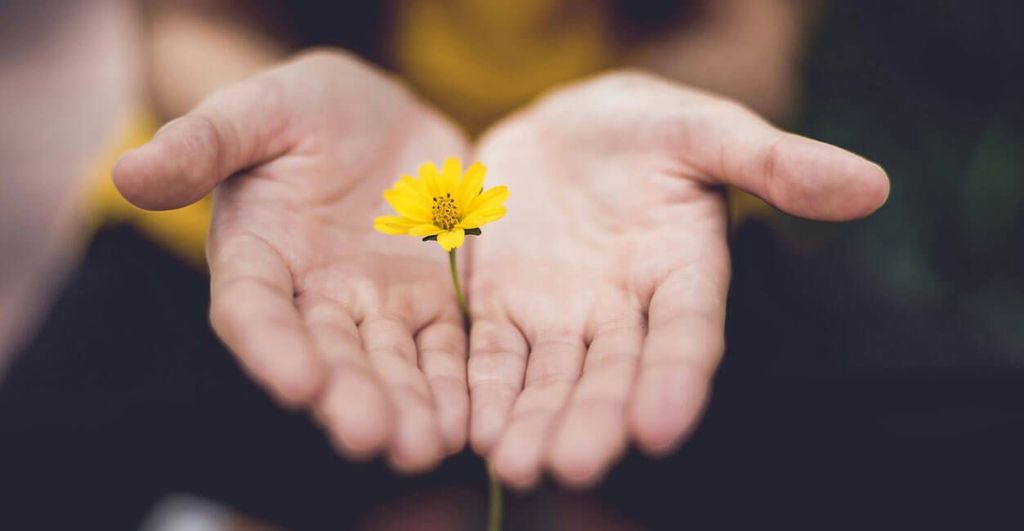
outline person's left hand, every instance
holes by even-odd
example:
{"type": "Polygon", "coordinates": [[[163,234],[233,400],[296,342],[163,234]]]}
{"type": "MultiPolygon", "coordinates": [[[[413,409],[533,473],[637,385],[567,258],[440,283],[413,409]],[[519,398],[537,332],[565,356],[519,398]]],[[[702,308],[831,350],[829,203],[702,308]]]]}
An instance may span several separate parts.
{"type": "Polygon", "coordinates": [[[746,190],[795,215],[824,220],[847,220],[870,214],[886,200],[889,180],[879,166],[842,149],[778,130],[738,104],[643,74],[610,74],[560,90],[500,125],[483,138],[475,155],[490,166],[490,183],[509,185],[508,217],[471,243],[469,292],[472,318],[468,372],[471,409],[470,441],[502,480],[520,488],[534,484],[546,464],[563,482],[582,486],[596,482],[632,440],[649,453],[662,454],[674,448],[698,420],[724,347],[725,305],[730,272],[726,207],[720,185],[730,184],[746,190]]]}

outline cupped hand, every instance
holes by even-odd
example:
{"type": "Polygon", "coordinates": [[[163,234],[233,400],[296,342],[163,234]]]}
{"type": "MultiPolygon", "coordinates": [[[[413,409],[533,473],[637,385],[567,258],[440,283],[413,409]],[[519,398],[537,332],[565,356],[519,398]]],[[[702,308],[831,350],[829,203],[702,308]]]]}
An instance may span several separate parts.
{"type": "Polygon", "coordinates": [[[381,235],[372,230],[373,217],[387,210],[380,193],[399,175],[426,161],[464,154],[467,146],[460,133],[394,81],[357,60],[338,52],[319,50],[211,95],[191,112],[165,126],[150,143],[124,156],[114,169],[114,180],[125,197],[142,208],[161,210],[191,203],[218,187],[207,249],[211,278],[211,321],[219,336],[251,374],[285,404],[310,408],[343,453],[357,459],[383,452],[396,468],[405,471],[424,470],[465,444],[468,407],[465,377],[465,334],[448,275],[446,259],[434,246],[381,235]]]}
{"type": "Polygon", "coordinates": [[[836,147],[778,130],[738,104],[643,74],[614,73],[562,89],[496,127],[482,141],[475,155],[489,165],[489,182],[509,185],[508,216],[472,243],[469,288],[472,320],[468,372],[471,400],[470,441],[505,482],[520,487],[532,486],[546,467],[565,483],[583,486],[597,481],[632,441],[651,454],[664,454],[680,443],[699,419],[724,347],[725,306],[730,273],[726,208],[721,185],[733,185],[755,194],[790,214],[821,220],[846,220],[868,215],[886,201],[889,180],[879,166],[836,147]]]}

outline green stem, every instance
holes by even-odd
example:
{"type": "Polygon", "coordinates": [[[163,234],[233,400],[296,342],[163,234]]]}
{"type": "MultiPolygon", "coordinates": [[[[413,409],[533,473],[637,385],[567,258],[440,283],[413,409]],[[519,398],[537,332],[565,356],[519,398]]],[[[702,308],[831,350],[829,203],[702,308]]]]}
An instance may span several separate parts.
{"type": "Polygon", "coordinates": [[[488,531],[501,531],[502,527],[503,501],[501,485],[489,465],[487,468],[490,487],[489,490],[490,504],[488,526],[488,531]]]}
{"type": "Polygon", "coordinates": [[[458,272],[456,249],[452,249],[449,253],[449,259],[450,269],[458,305],[463,318],[464,324],[468,327],[470,320],[467,302],[462,290],[458,272]]]}
{"type": "MultiPolygon", "coordinates": [[[[487,470],[489,481],[489,506],[488,531],[501,531],[503,515],[503,497],[500,483],[488,465],[487,470]]],[[[452,249],[449,253],[449,260],[451,275],[459,308],[463,318],[464,325],[468,328],[470,324],[470,317],[467,302],[461,287],[458,271],[456,250],[452,249]]]]}

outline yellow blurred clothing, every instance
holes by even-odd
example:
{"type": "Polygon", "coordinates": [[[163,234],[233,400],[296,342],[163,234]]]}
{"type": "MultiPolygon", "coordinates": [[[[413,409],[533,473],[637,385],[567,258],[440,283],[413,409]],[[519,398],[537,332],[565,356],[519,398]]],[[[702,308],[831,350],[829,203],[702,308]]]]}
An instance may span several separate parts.
{"type": "MultiPolygon", "coordinates": [[[[565,0],[519,0],[512,2],[482,2],[478,0],[405,0],[395,11],[391,49],[393,61],[403,78],[430,101],[475,136],[505,114],[527,103],[545,89],[613,66],[617,61],[609,3],[600,1],[582,3],[565,0]]],[[[117,154],[146,142],[159,127],[154,118],[143,113],[129,122],[97,181],[93,197],[96,226],[111,222],[131,222],[148,236],[196,267],[205,267],[204,243],[211,212],[211,201],[209,197],[192,206],[169,212],[145,212],[126,203],[113,186],[108,172],[117,154]]],[[[747,197],[736,204],[754,206],[757,200],[747,197]]]]}
{"type": "Polygon", "coordinates": [[[525,104],[546,88],[605,69],[614,63],[614,43],[608,3],[600,1],[586,3],[554,0],[518,0],[511,2],[468,0],[406,0],[396,12],[394,53],[396,66],[405,78],[432,102],[474,135],[507,113],[525,104]]]}

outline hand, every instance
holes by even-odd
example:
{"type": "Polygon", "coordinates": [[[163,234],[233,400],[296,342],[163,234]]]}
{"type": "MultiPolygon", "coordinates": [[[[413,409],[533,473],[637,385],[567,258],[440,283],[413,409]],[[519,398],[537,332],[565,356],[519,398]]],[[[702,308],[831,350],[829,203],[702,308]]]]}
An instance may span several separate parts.
{"type": "Polygon", "coordinates": [[[487,457],[501,480],[521,488],[532,485],[546,466],[568,485],[588,485],[598,480],[632,440],[650,454],[670,452],[695,425],[707,399],[711,380],[723,352],[725,307],[730,272],[726,210],[721,187],[728,184],[750,191],[790,214],[821,220],[846,220],[868,215],[885,202],[889,181],[880,167],[840,148],[779,131],[740,105],[643,74],[610,74],[558,91],[486,134],[476,155],[489,166],[489,183],[509,185],[508,217],[473,242],[469,286],[473,323],[468,371],[471,400],[470,443],[487,457]]]}
{"type": "Polygon", "coordinates": [[[311,408],[344,455],[360,459],[384,450],[394,466],[403,471],[424,470],[465,445],[468,403],[465,379],[465,334],[448,276],[446,258],[436,247],[374,233],[373,218],[387,209],[380,195],[400,174],[427,160],[439,161],[467,150],[461,134],[392,80],[355,59],[336,52],[315,52],[209,96],[195,110],[165,126],[150,143],[124,156],[114,169],[114,181],[127,199],[143,208],[158,210],[184,206],[218,187],[207,251],[211,277],[211,319],[216,332],[248,371],[284,403],[311,408]]]}

